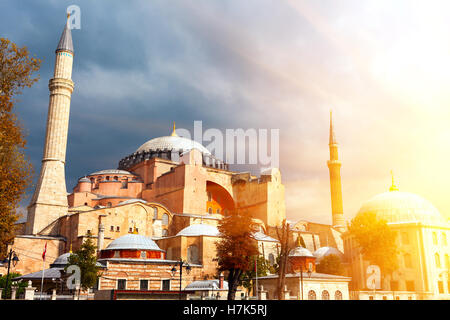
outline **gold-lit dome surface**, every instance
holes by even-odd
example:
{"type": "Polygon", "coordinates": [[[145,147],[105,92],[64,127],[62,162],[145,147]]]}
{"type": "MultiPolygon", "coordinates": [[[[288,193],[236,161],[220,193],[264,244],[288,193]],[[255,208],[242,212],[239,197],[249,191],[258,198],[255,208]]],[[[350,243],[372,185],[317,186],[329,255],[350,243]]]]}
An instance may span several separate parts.
{"type": "Polygon", "coordinates": [[[382,193],[373,197],[363,204],[358,213],[361,214],[368,212],[375,212],[378,218],[381,218],[385,220],[389,223],[397,223],[418,222],[429,225],[440,225],[445,224],[445,221],[437,209],[427,200],[413,193],[403,192],[391,189],[392,191],[382,193]]]}

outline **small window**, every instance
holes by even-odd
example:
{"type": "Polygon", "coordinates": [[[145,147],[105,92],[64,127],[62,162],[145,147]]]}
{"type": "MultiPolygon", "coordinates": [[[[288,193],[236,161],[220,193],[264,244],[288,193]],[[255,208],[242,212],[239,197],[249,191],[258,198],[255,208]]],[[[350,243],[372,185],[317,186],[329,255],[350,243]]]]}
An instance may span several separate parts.
{"type": "Polygon", "coordinates": [[[438,286],[439,294],[443,294],[444,292],[444,285],[443,281],[438,281],[438,286]]]}
{"type": "Polygon", "coordinates": [[[436,268],[441,268],[441,266],[440,257],[438,253],[436,253],[435,256],[435,260],[436,268]]]}
{"type": "Polygon", "coordinates": [[[316,300],[316,294],[314,290],[310,290],[308,293],[308,300],[316,300]]]}
{"type": "Polygon", "coordinates": [[[270,253],[268,257],[269,259],[268,258],[270,266],[273,266],[275,263],[275,259],[273,253],[270,253]]]}
{"type": "Polygon", "coordinates": [[[208,213],[211,214],[213,213],[213,211],[211,207],[208,209],[208,213]]]}
{"type": "Polygon", "coordinates": [[[114,226],[111,226],[110,229],[110,231],[114,231],[114,226]]]}
{"type": "Polygon", "coordinates": [[[163,280],[162,281],[162,290],[167,291],[171,290],[170,289],[170,279],[165,279],[163,280]]]}
{"type": "Polygon", "coordinates": [[[432,234],[433,240],[433,244],[436,245],[438,244],[437,235],[434,231],[432,234]]]}
{"type": "Polygon", "coordinates": [[[148,280],[140,280],[140,290],[148,290],[148,280]]]}
{"type": "Polygon", "coordinates": [[[217,214],[220,214],[220,210],[219,207],[216,211],[217,214]]]}
{"type": "Polygon", "coordinates": [[[133,230],[130,226],[129,231],[130,234],[131,232],[132,234],[133,230]]]}
{"type": "Polygon", "coordinates": [[[211,192],[207,192],[208,201],[207,199],[208,202],[212,201],[212,196],[211,192]]]}
{"type": "Polygon", "coordinates": [[[168,235],[168,230],[166,229],[162,229],[162,235],[163,237],[167,237],[168,235]]]}
{"type": "Polygon", "coordinates": [[[395,300],[400,300],[400,297],[398,296],[396,296],[395,300]]]}
{"type": "Polygon", "coordinates": [[[155,206],[153,209],[153,220],[157,219],[158,217],[158,210],[155,206]]]}
{"type": "Polygon", "coordinates": [[[118,279],[117,282],[117,289],[120,290],[126,290],[126,279],[118,279]]]}
{"type": "Polygon", "coordinates": [[[447,237],[445,233],[442,233],[442,239],[443,245],[445,245],[446,247],[447,243],[447,237]]]}
{"type": "Polygon", "coordinates": [[[330,298],[329,292],[327,290],[323,290],[325,291],[322,291],[322,300],[329,300],[330,298]]]}
{"type": "Polygon", "coordinates": [[[146,259],[147,257],[147,252],[145,251],[141,251],[141,256],[140,254],[141,258],[146,259]]]}
{"type": "Polygon", "coordinates": [[[168,221],[169,217],[165,212],[162,217],[162,224],[163,226],[167,226],[168,225],[168,221]]]}
{"type": "MultiPolygon", "coordinates": [[[[447,254],[445,254],[445,265],[447,269],[450,269],[450,262],[449,255],[447,254]]],[[[449,290],[450,292],[450,288],[449,286],[449,290]]]]}
{"type": "Polygon", "coordinates": [[[414,281],[408,280],[410,281],[406,281],[406,290],[409,291],[415,291],[415,286],[414,281]]]}
{"type": "Polygon", "coordinates": [[[107,207],[111,207],[112,205],[111,201],[110,203],[109,201],[107,204],[107,207]]]}
{"type": "Polygon", "coordinates": [[[116,228],[116,232],[119,232],[120,231],[120,227],[118,225],[116,228]]]}
{"type": "Polygon", "coordinates": [[[369,296],[369,300],[374,300],[374,297],[373,296],[369,296]]]}
{"type": "Polygon", "coordinates": [[[387,296],[383,296],[383,300],[387,300],[387,296]]]}
{"type": "Polygon", "coordinates": [[[341,300],[343,299],[342,294],[342,292],[338,290],[336,291],[335,292],[335,300],[341,300]]]}
{"type": "Polygon", "coordinates": [[[120,258],[120,251],[115,251],[114,254],[114,258],[120,258]]]}

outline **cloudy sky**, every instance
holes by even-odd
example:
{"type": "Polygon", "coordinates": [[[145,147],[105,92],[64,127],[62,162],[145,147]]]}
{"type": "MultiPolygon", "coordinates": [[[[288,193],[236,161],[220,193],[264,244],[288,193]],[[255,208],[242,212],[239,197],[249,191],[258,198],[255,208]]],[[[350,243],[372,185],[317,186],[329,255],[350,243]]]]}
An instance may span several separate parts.
{"type": "Polygon", "coordinates": [[[450,209],[448,160],[450,156],[450,58],[450,1],[349,1],[300,0],[194,1],[28,1],[2,0],[0,4],[0,36],[8,38],[19,45],[26,45],[32,53],[43,60],[38,83],[22,95],[16,111],[28,133],[28,153],[38,175],[42,154],[48,103],[48,80],[52,77],[55,49],[65,22],[65,10],[74,3],[81,8],[81,30],[72,30],[75,52],[73,79],[76,85],[72,98],[67,160],[67,187],[70,192],[80,176],[102,169],[116,168],[119,160],[134,151],[147,140],[170,133],[172,120],[177,126],[191,130],[195,120],[202,120],[204,128],[249,128],[280,129],[280,166],[286,190],[287,217],[293,220],[302,219],[331,224],[329,178],[327,165],[329,112],[332,108],[342,164],[342,180],[345,218],[351,219],[365,200],[389,189],[392,169],[400,190],[416,193],[431,201],[448,218],[450,209]]]}

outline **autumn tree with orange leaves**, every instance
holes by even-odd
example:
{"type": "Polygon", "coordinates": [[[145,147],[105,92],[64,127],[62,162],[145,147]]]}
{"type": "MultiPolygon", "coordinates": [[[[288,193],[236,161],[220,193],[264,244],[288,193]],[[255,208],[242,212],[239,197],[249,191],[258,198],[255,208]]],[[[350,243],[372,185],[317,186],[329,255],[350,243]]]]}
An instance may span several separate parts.
{"type": "Polygon", "coordinates": [[[14,112],[14,106],[17,101],[16,97],[21,94],[23,89],[31,86],[40,78],[32,74],[40,69],[41,60],[30,56],[28,49],[24,47],[19,47],[8,39],[0,38],[0,258],[5,255],[8,243],[14,238],[15,231],[14,224],[19,217],[16,212],[20,202],[31,182],[32,167],[24,152],[26,141],[22,128],[14,112]]]}
{"type": "Polygon", "coordinates": [[[218,259],[219,271],[228,271],[227,279],[229,288],[228,295],[228,300],[234,300],[237,288],[241,283],[243,273],[254,267],[254,256],[258,255],[257,243],[252,236],[253,231],[252,226],[252,220],[248,213],[240,213],[234,212],[229,215],[224,217],[219,223],[218,228],[221,234],[221,240],[216,243],[218,259]]]}

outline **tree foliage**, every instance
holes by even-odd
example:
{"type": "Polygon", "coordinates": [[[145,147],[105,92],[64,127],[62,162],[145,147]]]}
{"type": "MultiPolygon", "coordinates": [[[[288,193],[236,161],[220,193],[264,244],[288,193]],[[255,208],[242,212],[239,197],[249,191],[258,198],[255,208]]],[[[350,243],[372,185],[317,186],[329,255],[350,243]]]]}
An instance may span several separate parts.
{"type": "Polygon", "coordinates": [[[6,284],[7,280],[7,275],[0,277],[0,288],[2,288],[2,299],[10,299],[11,297],[11,287],[15,284],[18,288],[17,292],[16,290],[16,295],[19,295],[24,292],[24,288],[27,287],[27,282],[23,281],[19,282],[14,282],[11,280],[22,275],[14,272],[9,274],[8,283],[6,290],[5,289],[6,284]]]}
{"type": "Polygon", "coordinates": [[[348,227],[348,232],[350,236],[356,240],[363,258],[371,263],[379,266],[383,274],[389,274],[398,268],[397,254],[398,252],[395,242],[396,235],[394,231],[392,231],[385,220],[378,218],[374,212],[367,212],[359,215],[352,219],[348,227]]]}
{"type": "Polygon", "coordinates": [[[320,273],[330,274],[337,275],[343,275],[344,273],[344,268],[342,264],[341,259],[340,257],[334,254],[330,254],[322,258],[320,262],[316,265],[316,271],[320,273]]]}
{"type": "Polygon", "coordinates": [[[96,246],[94,246],[91,240],[87,239],[80,247],[79,249],[69,256],[68,260],[68,264],[65,268],[66,271],[69,265],[77,265],[80,269],[81,274],[80,285],[83,290],[86,290],[95,286],[99,275],[99,269],[96,265],[96,246]]]}
{"type": "Polygon", "coordinates": [[[252,220],[247,213],[241,213],[233,212],[229,215],[224,217],[220,222],[218,228],[221,234],[221,240],[216,242],[218,267],[219,271],[228,271],[228,276],[227,278],[229,287],[228,296],[228,300],[234,300],[237,288],[241,283],[242,279],[241,277],[243,273],[252,269],[253,263],[251,257],[258,254],[258,250],[256,242],[252,237],[252,220]]]}
{"type": "Polygon", "coordinates": [[[39,78],[39,76],[33,77],[33,73],[37,71],[40,67],[40,60],[30,56],[27,47],[20,48],[9,40],[4,38],[0,38],[0,196],[0,257],[6,254],[7,245],[14,237],[14,224],[19,217],[16,212],[21,199],[30,185],[32,170],[31,164],[25,155],[24,150],[26,146],[26,140],[24,136],[23,130],[14,112],[14,107],[17,95],[21,94],[23,89],[27,87],[31,87],[39,78]]]}
{"type": "Polygon", "coordinates": [[[253,262],[253,268],[250,269],[246,271],[242,274],[242,285],[249,290],[253,287],[253,280],[256,276],[260,277],[265,276],[270,272],[270,268],[269,261],[267,260],[262,256],[257,255],[259,256],[254,256],[250,257],[250,262],[254,261],[253,262]],[[256,271],[255,268],[255,261],[257,262],[256,265],[256,271]]]}

